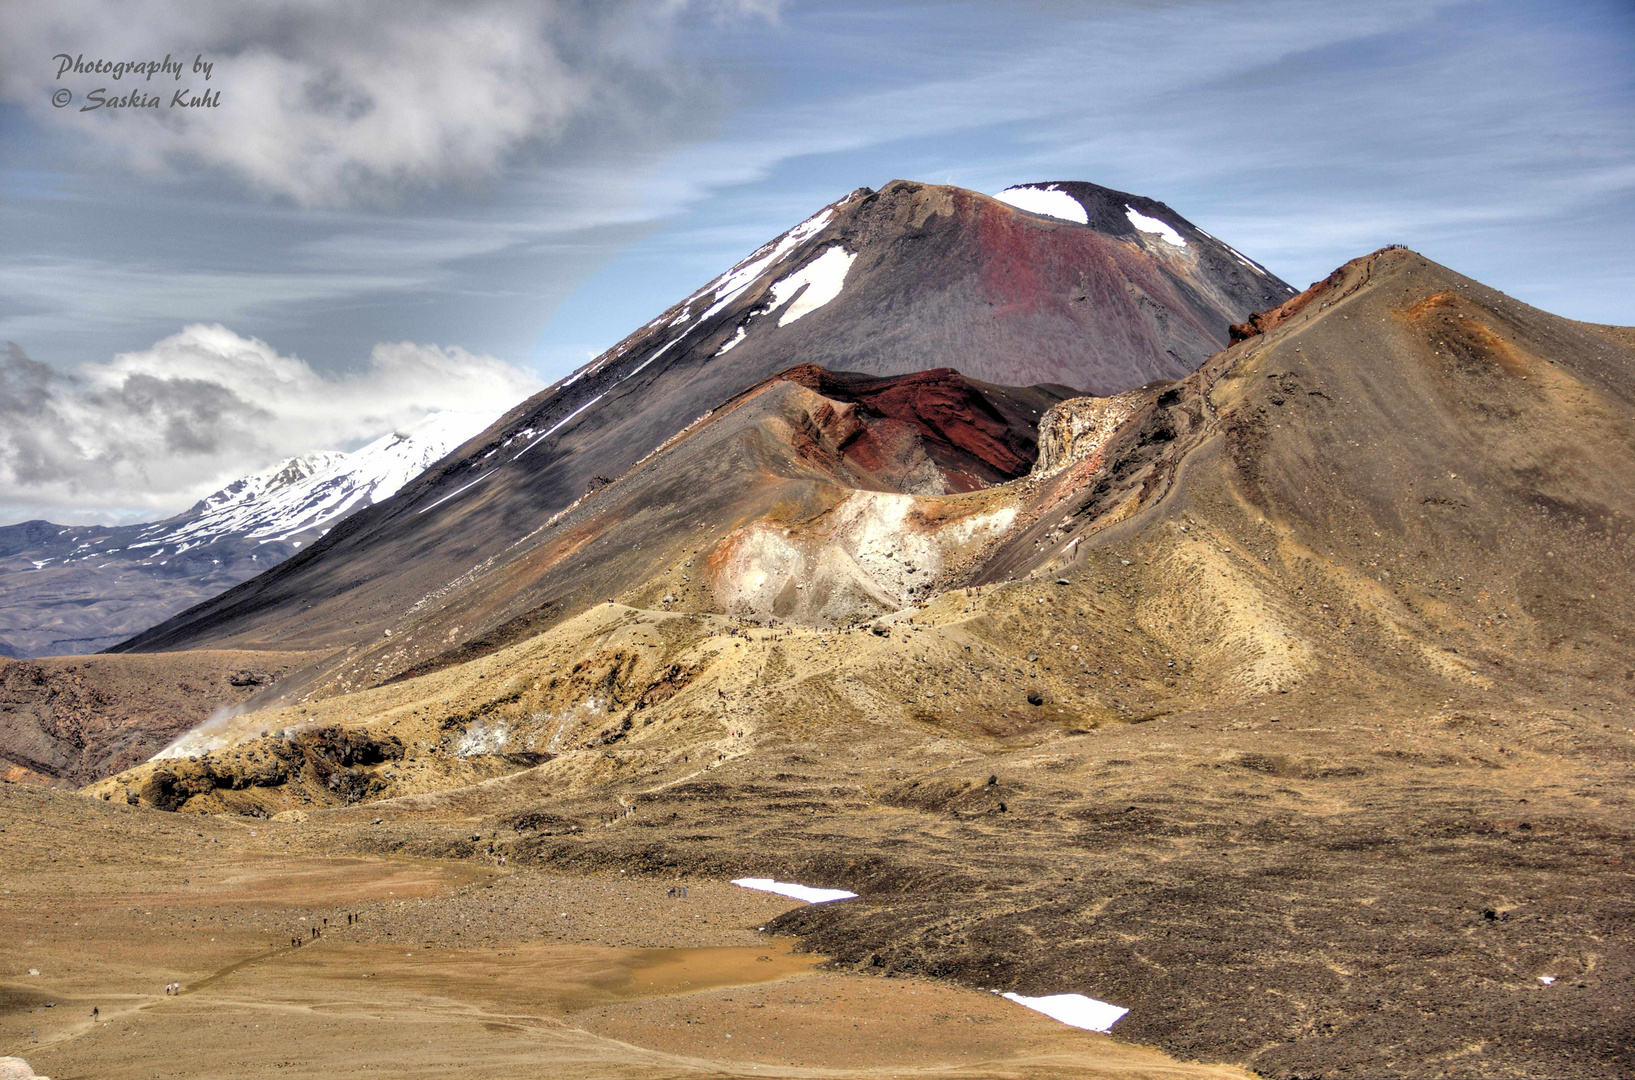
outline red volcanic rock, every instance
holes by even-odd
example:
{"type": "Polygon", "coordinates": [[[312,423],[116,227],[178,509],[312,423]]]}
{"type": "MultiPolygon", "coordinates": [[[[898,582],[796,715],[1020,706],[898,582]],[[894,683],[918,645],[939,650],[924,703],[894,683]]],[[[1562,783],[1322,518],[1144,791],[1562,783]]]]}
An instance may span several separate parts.
{"type": "Polygon", "coordinates": [[[897,377],[878,377],[830,370],[806,363],[780,373],[766,383],[792,382],[854,409],[826,409],[820,420],[842,455],[864,473],[880,473],[902,458],[903,443],[914,440],[943,474],[948,491],[969,491],[1026,475],[1037,455],[1037,423],[1040,407],[1068,394],[1067,388],[1034,391],[1044,396],[1030,404],[1017,400],[1018,391],[970,380],[951,368],[940,368],[897,377]]]}

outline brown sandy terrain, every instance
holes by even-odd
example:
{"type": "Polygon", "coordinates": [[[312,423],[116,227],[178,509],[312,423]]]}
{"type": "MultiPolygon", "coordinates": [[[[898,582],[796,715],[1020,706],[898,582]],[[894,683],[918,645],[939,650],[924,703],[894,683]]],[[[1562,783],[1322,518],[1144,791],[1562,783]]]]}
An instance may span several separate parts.
{"type": "MultiPolygon", "coordinates": [[[[677,881],[767,875],[860,891],[862,901],[792,911],[774,923],[855,969],[1037,994],[1076,991],[1132,1007],[1117,1033],[1189,1056],[1242,1055],[1268,1075],[1426,1075],[1593,1075],[1626,1054],[1618,1037],[1635,960],[1627,934],[1635,748],[1628,699],[1525,699],[1479,687],[1357,686],[1320,674],[1291,689],[1222,702],[1194,672],[1166,688],[1161,645],[1129,610],[1118,621],[1156,661],[1113,690],[1128,711],[1075,701],[1078,670],[1062,627],[1108,596],[1048,582],[1012,586],[975,599],[1014,614],[1002,634],[950,595],[887,637],[790,629],[681,634],[695,620],[656,612],[607,611],[595,636],[580,621],[461,668],[312,706],[320,717],[375,716],[409,745],[444,748],[397,764],[396,797],[343,809],[325,784],[214,790],[193,797],[202,808],[274,813],[294,804],[314,850],[477,859],[677,881]],[[536,712],[577,740],[609,729],[605,712],[563,729],[566,702],[621,670],[631,702],[697,647],[725,652],[686,694],[639,711],[629,734],[521,772],[458,788],[480,758],[460,758],[440,726],[443,715],[511,720],[520,739],[536,712]],[[548,672],[567,673],[589,639],[612,659],[547,693],[548,672]],[[1058,641],[1033,662],[1005,653],[1005,641],[1058,641]],[[1036,686],[1063,705],[1028,706],[1024,694],[1036,686]]],[[[474,912],[466,934],[494,936],[492,917],[474,912]]],[[[549,921],[551,901],[516,917],[549,921]]],[[[621,928],[639,924],[637,912],[612,910],[621,928]]],[[[200,763],[175,762],[166,770],[184,777],[200,763]]]]}
{"type": "Polygon", "coordinates": [[[791,939],[771,939],[753,929],[796,902],[719,883],[692,881],[685,899],[670,898],[665,882],[617,876],[571,877],[471,863],[316,855],[298,826],[173,816],[5,785],[0,786],[0,828],[8,855],[0,898],[0,936],[12,943],[0,969],[0,1050],[55,1078],[314,1076],[514,1076],[520,1073],[593,1077],[784,1076],[882,1077],[903,1069],[931,1077],[1239,1077],[1237,1070],[1184,1065],[1157,1053],[1063,1026],[991,995],[915,979],[877,980],[814,972],[822,956],[790,952],[791,939]]]}

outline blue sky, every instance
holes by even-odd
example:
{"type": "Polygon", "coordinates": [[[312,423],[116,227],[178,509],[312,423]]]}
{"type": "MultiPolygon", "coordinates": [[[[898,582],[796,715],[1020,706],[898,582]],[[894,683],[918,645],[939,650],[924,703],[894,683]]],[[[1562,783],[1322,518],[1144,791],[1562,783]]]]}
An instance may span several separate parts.
{"type": "Polygon", "coordinates": [[[0,8],[0,343],[15,343],[1,393],[59,403],[60,425],[104,414],[118,379],[185,368],[244,404],[232,423],[182,443],[86,444],[44,465],[0,437],[0,521],[31,515],[147,516],[313,438],[352,445],[449,397],[450,355],[484,357],[490,378],[460,404],[476,410],[566,373],[770,237],[853,188],[901,177],[991,190],[1033,180],[1082,179],[1157,197],[1300,287],[1383,243],[1401,243],[1529,302],[1573,318],[1635,324],[1635,7],[1625,0],[1573,3],[1066,2],[821,4],[765,0],[473,3],[458,20],[430,0],[371,0],[328,10],[281,0],[201,7],[153,0],[138,23],[124,4],[83,0],[41,9],[0,8]],[[208,52],[224,105],[209,117],[54,110],[49,93],[66,86],[82,101],[92,77],[57,78],[50,56],[63,49],[97,56],[208,52]],[[177,335],[213,323],[302,366],[314,393],[420,372],[392,408],[352,426],[304,427],[299,395],[261,411],[229,375],[236,361],[197,358],[204,338],[177,335]],[[152,463],[150,487],[98,485],[110,455],[152,463]],[[425,362],[382,364],[377,346],[409,342],[425,362]]]}

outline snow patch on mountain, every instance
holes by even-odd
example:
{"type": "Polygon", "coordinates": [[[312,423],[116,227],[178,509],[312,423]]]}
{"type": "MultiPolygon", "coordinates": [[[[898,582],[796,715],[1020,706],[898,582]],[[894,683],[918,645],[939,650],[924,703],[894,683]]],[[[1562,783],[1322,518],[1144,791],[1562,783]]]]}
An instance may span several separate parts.
{"type": "Polygon", "coordinates": [[[1158,235],[1163,242],[1178,247],[1187,247],[1187,242],[1173,227],[1159,219],[1145,215],[1127,205],[1126,210],[1128,219],[1137,230],[1145,233],[1158,235]]]}
{"type": "Polygon", "coordinates": [[[840,294],[850,267],[857,256],[836,244],[824,251],[818,258],[776,282],[771,287],[773,311],[784,304],[787,298],[800,294],[779,318],[778,326],[784,326],[827,304],[840,294]]]}
{"type": "Polygon", "coordinates": [[[721,346],[713,356],[718,357],[724,354],[742,342],[746,336],[746,329],[745,325],[739,325],[736,330],[734,336],[721,346]]]}
{"type": "MultiPolygon", "coordinates": [[[[1200,228],[1198,231],[1205,236],[1219,244],[1240,262],[1257,274],[1264,277],[1270,276],[1270,272],[1262,265],[1246,256],[1235,248],[1200,228]]],[[[1292,287],[1288,287],[1288,291],[1295,292],[1292,287]]]]}
{"type": "MultiPolygon", "coordinates": [[[[509,460],[515,461],[537,444],[545,440],[603,399],[605,392],[585,402],[544,432],[536,434],[536,429],[528,427],[514,434],[502,444],[502,448],[509,447],[517,438],[527,438],[531,440],[509,460]]],[[[417,515],[424,514],[449,501],[480,484],[494,475],[494,470],[490,469],[456,489],[417,511],[417,515]]],[[[632,371],[621,377],[621,381],[636,373],[632,371]]]]}
{"type": "MultiPolygon", "coordinates": [[[[749,328],[763,313],[782,310],[777,326],[786,326],[829,303],[840,294],[856,254],[847,251],[841,245],[833,245],[807,264],[774,282],[768,290],[769,299],[764,309],[757,309],[713,355],[719,357],[743,341],[749,328]]],[[[656,353],[642,367],[660,354],[656,353]]]]}
{"type": "Polygon", "coordinates": [[[688,301],[709,293],[714,304],[700,316],[699,321],[707,319],[726,307],[767,270],[791,251],[821,231],[833,218],[835,211],[833,207],[826,208],[802,222],[774,241],[762,247],[691,297],[688,301]]]}
{"type": "Polygon", "coordinates": [[[1025,211],[1083,224],[1088,224],[1088,215],[1083,205],[1071,195],[1052,184],[1045,187],[1026,185],[1009,187],[995,194],[995,199],[1025,211]]]}

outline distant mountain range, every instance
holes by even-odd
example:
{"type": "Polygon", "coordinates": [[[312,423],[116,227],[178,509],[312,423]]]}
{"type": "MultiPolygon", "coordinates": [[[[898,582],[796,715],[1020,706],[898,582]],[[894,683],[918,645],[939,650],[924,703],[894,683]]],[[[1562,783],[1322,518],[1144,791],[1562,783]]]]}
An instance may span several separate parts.
{"type": "Polygon", "coordinates": [[[443,411],[352,452],[321,451],[289,459],[223,487],[183,513],[157,522],[115,527],[58,525],[40,519],[0,528],[0,656],[26,657],[96,652],[279,563],[323,535],[334,522],[360,508],[388,498],[483,427],[492,416],[443,411]]]}

